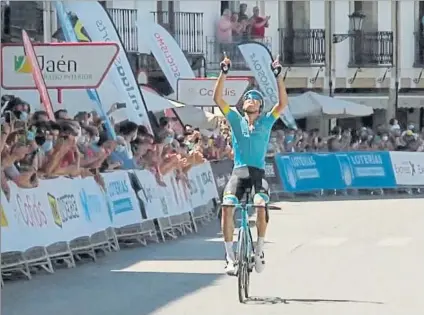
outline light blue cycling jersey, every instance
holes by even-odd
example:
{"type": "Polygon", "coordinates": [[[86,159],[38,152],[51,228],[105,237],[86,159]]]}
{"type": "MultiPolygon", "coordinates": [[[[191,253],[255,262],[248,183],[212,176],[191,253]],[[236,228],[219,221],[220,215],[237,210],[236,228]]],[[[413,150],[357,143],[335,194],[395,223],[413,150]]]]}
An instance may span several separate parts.
{"type": "Polygon", "coordinates": [[[262,115],[254,122],[254,129],[250,132],[247,120],[237,112],[232,110],[228,106],[228,110],[222,110],[230,124],[232,131],[232,143],[234,154],[234,168],[237,168],[246,166],[255,167],[261,169],[265,169],[265,157],[267,152],[268,144],[272,128],[273,125],[279,116],[273,112],[269,112],[262,115]]]}

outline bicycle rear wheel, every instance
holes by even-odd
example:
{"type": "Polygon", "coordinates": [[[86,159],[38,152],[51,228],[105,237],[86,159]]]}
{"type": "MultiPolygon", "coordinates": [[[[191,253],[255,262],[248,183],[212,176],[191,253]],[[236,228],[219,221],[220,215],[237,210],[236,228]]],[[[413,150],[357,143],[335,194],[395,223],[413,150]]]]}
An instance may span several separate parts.
{"type": "Polygon", "coordinates": [[[244,294],[246,299],[249,298],[249,294],[250,278],[250,272],[251,274],[250,267],[250,257],[248,249],[246,252],[247,253],[246,258],[246,264],[245,262],[246,268],[246,273],[244,281],[245,281],[244,286],[244,294]]]}

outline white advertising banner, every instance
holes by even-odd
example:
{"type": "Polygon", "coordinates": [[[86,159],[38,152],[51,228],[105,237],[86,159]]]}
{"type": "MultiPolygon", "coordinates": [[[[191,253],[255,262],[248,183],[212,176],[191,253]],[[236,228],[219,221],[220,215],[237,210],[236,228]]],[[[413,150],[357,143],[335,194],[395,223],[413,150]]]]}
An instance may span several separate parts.
{"type": "MultiPolygon", "coordinates": [[[[238,47],[242,54],[246,62],[253,73],[255,78],[258,83],[261,90],[265,95],[265,110],[269,111],[272,107],[278,103],[278,85],[271,67],[273,60],[273,58],[268,48],[263,44],[256,42],[250,42],[248,43],[239,44],[238,47]]],[[[288,105],[282,114],[282,120],[289,128],[296,128],[296,123],[293,116],[290,111],[288,105]]]]}
{"type": "Polygon", "coordinates": [[[191,191],[192,207],[195,208],[200,206],[205,205],[211,200],[215,198],[219,198],[211,166],[209,162],[207,162],[196,166],[189,170],[189,175],[190,185],[191,191]]]}
{"type": "Polygon", "coordinates": [[[159,186],[154,176],[150,171],[144,170],[135,170],[134,172],[138,179],[141,189],[138,193],[138,196],[143,202],[146,214],[148,219],[159,218],[165,216],[169,216],[167,199],[165,198],[166,194],[161,190],[166,188],[159,186]]]}
{"type": "MultiPolygon", "coordinates": [[[[9,201],[1,191],[1,251],[23,251],[34,246],[46,246],[61,241],[68,241],[81,236],[89,236],[96,232],[104,230],[109,227],[120,227],[131,224],[143,222],[139,201],[131,184],[130,177],[126,171],[117,171],[103,174],[107,192],[106,194],[92,177],[81,179],[60,178],[40,181],[39,187],[32,189],[22,189],[10,182],[10,196],[9,201]]],[[[207,204],[211,199],[218,197],[212,172],[209,162],[193,167],[189,172],[189,182],[178,179],[173,173],[164,177],[165,185],[159,185],[150,171],[135,171],[142,187],[139,196],[143,201],[149,219],[176,215],[190,211],[194,208],[207,204]]]]}
{"type": "Polygon", "coordinates": [[[424,152],[390,152],[390,157],[391,159],[397,185],[418,186],[424,185],[424,152]]]}
{"type": "Polygon", "coordinates": [[[191,211],[195,208],[207,204],[211,199],[218,198],[218,194],[210,163],[204,163],[191,168],[188,173],[188,182],[181,179],[173,172],[164,176],[163,180],[165,185],[160,185],[156,180],[153,174],[149,171],[143,170],[144,171],[137,170],[135,173],[141,186],[141,190],[137,195],[143,200],[148,219],[170,216],[176,215],[191,211]]]}
{"type": "Polygon", "coordinates": [[[138,201],[130,184],[127,190],[129,182],[128,174],[124,172],[109,173],[104,176],[109,192],[106,196],[93,178],[77,179],[60,178],[40,181],[39,187],[32,189],[21,189],[9,181],[11,192],[9,201],[1,192],[1,252],[17,250],[22,251],[34,246],[46,246],[59,241],[68,241],[81,236],[88,236],[111,226],[118,227],[142,221],[138,201]]]}
{"type": "Polygon", "coordinates": [[[175,91],[177,91],[177,80],[180,78],[195,78],[193,71],[184,54],[174,38],[160,25],[144,17],[142,12],[138,9],[138,17],[137,22],[139,43],[146,44],[154,56],[167,79],[171,87],[175,91]]]}
{"type": "MultiPolygon", "coordinates": [[[[114,43],[58,43],[56,44],[33,44],[37,59],[47,88],[72,89],[97,88],[100,84],[113,63],[119,51],[119,47],[114,43]],[[94,61],[86,56],[94,53],[96,57],[94,61]]],[[[1,84],[6,89],[35,89],[36,86],[32,76],[32,67],[27,57],[25,56],[24,47],[20,45],[2,45],[1,64],[1,84]]]]}
{"type": "MultiPolygon", "coordinates": [[[[180,78],[177,82],[177,100],[187,105],[202,106],[214,106],[216,105],[213,99],[213,93],[216,83],[216,79],[212,78],[200,78],[192,79],[180,78]]],[[[248,86],[249,86],[249,78],[228,78],[225,83],[225,87],[223,93],[223,97],[230,106],[235,106],[238,102],[248,86]]]]}
{"type": "Polygon", "coordinates": [[[126,104],[126,108],[121,110],[125,114],[120,114],[119,111],[113,116],[116,122],[130,118],[130,119],[138,124],[142,124],[152,130],[144,102],[143,97],[134,74],[132,70],[120,37],[106,10],[96,1],[65,1],[65,7],[66,11],[75,15],[81,23],[92,41],[107,42],[115,42],[119,47],[119,52],[114,64],[105,79],[102,85],[97,90],[101,99],[101,103],[105,106],[104,110],[108,111],[111,105],[116,102],[122,102],[126,104]]]}
{"type": "Polygon", "coordinates": [[[113,220],[113,227],[119,227],[134,223],[141,222],[142,218],[140,209],[140,205],[136,195],[132,187],[128,173],[125,171],[114,171],[103,175],[107,190],[106,201],[111,209],[113,220]]]}

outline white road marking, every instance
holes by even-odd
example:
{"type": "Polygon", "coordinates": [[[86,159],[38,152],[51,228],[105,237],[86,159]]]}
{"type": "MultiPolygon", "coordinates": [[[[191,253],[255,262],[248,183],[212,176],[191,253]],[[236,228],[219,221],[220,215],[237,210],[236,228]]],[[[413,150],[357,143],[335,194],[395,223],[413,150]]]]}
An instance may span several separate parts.
{"type": "Polygon", "coordinates": [[[412,238],[408,237],[395,237],[391,238],[388,238],[381,240],[377,243],[377,246],[387,247],[394,246],[404,246],[408,244],[412,241],[412,238]]]}
{"type": "Polygon", "coordinates": [[[312,245],[321,246],[338,246],[347,241],[347,238],[321,238],[311,242],[312,245]]]}

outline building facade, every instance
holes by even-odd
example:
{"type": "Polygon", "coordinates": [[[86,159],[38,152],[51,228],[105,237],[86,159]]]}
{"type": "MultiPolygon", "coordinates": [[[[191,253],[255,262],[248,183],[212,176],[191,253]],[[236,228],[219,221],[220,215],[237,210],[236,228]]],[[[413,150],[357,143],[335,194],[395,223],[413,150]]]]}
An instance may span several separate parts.
{"type": "MultiPolygon", "coordinates": [[[[424,121],[424,1],[276,1],[192,1],[120,0],[118,1],[101,1],[109,11],[127,50],[136,72],[141,73],[140,80],[147,80],[165,93],[172,92],[159,68],[147,47],[137,41],[137,11],[142,12],[145,19],[153,19],[164,26],[175,38],[199,76],[217,74],[222,53],[217,49],[218,43],[216,35],[217,23],[224,9],[229,9],[237,13],[241,3],[247,4],[247,13],[251,15],[253,7],[258,6],[262,16],[272,16],[263,41],[275,55],[279,55],[283,64],[286,85],[290,94],[297,94],[310,90],[346,100],[352,100],[375,108],[373,124],[384,123],[396,115],[401,116],[401,120],[410,121],[422,126],[424,121]],[[353,13],[363,13],[360,21],[352,17],[353,13]]],[[[19,34],[14,38],[14,31],[24,27],[33,31],[33,37],[41,41],[51,41],[53,32],[57,29],[57,24],[54,7],[50,2],[34,1],[10,1],[9,23],[10,40],[18,40],[19,34]],[[27,11],[24,6],[33,6],[27,11]]],[[[234,53],[233,60],[234,75],[249,76],[249,69],[240,55],[234,53]]],[[[235,52],[238,42],[233,42],[235,52]]]]}

